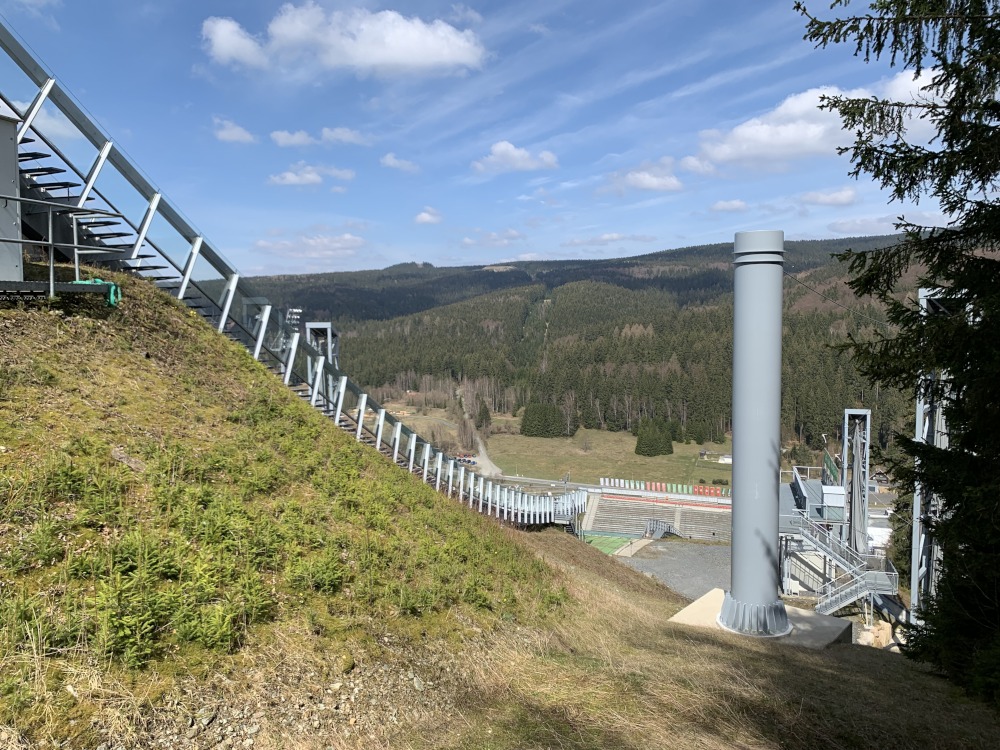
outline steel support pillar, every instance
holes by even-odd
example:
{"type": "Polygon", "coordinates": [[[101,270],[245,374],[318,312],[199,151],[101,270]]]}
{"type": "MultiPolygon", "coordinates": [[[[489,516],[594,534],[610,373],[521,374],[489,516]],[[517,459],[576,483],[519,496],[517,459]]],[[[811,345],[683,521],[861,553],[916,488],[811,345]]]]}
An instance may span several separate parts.
{"type": "Polygon", "coordinates": [[[733,483],[731,589],[726,592],[718,621],[724,628],[747,635],[774,636],[787,634],[791,628],[780,595],[778,502],[780,455],[781,344],[782,330],[783,238],[781,231],[737,232],[734,247],[733,436],[733,483]]]}

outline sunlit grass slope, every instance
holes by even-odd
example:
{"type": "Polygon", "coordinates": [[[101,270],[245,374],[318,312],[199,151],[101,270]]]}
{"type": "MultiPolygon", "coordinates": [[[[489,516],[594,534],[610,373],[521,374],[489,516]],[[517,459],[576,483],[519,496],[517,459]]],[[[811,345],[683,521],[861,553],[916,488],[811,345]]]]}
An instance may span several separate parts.
{"type": "Polygon", "coordinates": [[[91,742],[89,716],[97,708],[61,689],[74,663],[97,664],[110,671],[184,673],[207,658],[251,647],[274,625],[304,619],[317,632],[362,643],[384,628],[447,635],[469,625],[488,628],[500,620],[528,619],[560,600],[546,568],[496,526],[428,488],[342,432],[301,401],[239,347],[213,332],[198,316],[144,283],[119,278],[125,295],[120,307],[110,311],[98,300],[0,310],[0,720],[31,737],[64,737],[77,747],[91,742]]]}
{"type": "Polygon", "coordinates": [[[0,312],[0,748],[233,748],[312,750],[335,748],[642,750],[653,748],[994,748],[1000,733],[996,715],[897,655],[851,645],[811,653],[769,642],[674,626],[667,620],[686,603],[676,595],[561,531],[518,533],[460,508],[343,433],[297,399],[239,348],[208,329],[198,317],[141,283],[123,279],[125,300],[117,311],[92,302],[0,312]]]}

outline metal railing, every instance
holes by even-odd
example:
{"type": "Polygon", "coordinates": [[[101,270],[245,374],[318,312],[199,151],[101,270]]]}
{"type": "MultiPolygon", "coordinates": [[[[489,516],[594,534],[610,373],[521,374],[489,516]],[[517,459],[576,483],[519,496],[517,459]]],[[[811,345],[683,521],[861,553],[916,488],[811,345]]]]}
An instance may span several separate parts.
{"type": "Polygon", "coordinates": [[[796,523],[803,537],[842,568],[843,572],[826,583],[820,590],[820,601],[816,609],[822,613],[831,613],[864,595],[879,593],[896,593],[898,589],[898,574],[890,560],[877,555],[861,555],[820,525],[810,520],[804,511],[798,511],[796,523]]]}
{"type": "Polygon", "coordinates": [[[49,298],[55,297],[55,251],[71,251],[74,263],[75,280],[80,282],[80,253],[112,252],[114,250],[97,245],[80,243],[78,235],[78,221],[81,217],[90,218],[102,217],[119,221],[121,216],[113,212],[70,206],[64,203],[0,194],[0,199],[6,203],[12,201],[22,205],[42,206],[46,215],[47,240],[33,240],[20,237],[0,237],[1,242],[18,244],[22,246],[42,246],[47,248],[47,257],[49,276],[49,298]],[[74,241],[70,243],[53,241],[56,217],[70,217],[74,241]]]}
{"type": "MultiPolygon", "coordinates": [[[[22,110],[1,90],[0,99],[21,122],[16,139],[18,145],[35,139],[48,153],[33,152],[26,160],[36,162],[47,158],[81,180],[82,194],[61,201],[12,196],[7,199],[46,208],[45,227],[32,226],[44,239],[40,241],[10,238],[3,241],[49,247],[50,294],[54,294],[56,252],[72,259],[78,279],[80,256],[91,254],[172,291],[175,297],[200,313],[213,327],[244,345],[255,358],[280,374],[284,382],[302,392],[313,406],[364,441],[437,488],[481,512],[522,525],[571,522],[586,509],[587,493],[581,490],[560,495],[532,495],[475,472],[439,450],[397,419],[303,337],[299,328],[288,324],[265,298],[261,297],[236,269],[130,159],[1,21],[0,47],[38,90],[34,100],[22,110]],[[53,106],[95,151],[90,168],[78,167],[36,124],[36,117],[45,105],[53,106]],[[121,248],[106,245],[97,235],[81,232],[81,216],[120,222],[128,238],[121,248]],[[134,216],[118,207],[129,203],[127,194],[102,189],[102,178],[110,173],[117,175],[114,184],[133,191],[131,201],[138,197],[143,213],[134,216]],[[148,276],[159,267],[176,276],[148,276]],[[57,234],[72,236],[73,242],[57,242],[57,234]],[[150,253],[147,265],[139,252],[150,253]],[[156,236],[152,229],[162,219],[156,236]]],[[[25,174],[20,180],[25,191],[46,191],[46,187],[25,174]]]]}

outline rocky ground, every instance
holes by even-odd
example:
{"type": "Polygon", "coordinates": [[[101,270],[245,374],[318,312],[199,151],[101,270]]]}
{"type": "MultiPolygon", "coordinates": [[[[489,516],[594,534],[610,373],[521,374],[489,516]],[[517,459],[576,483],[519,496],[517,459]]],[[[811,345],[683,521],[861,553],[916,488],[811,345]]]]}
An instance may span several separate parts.
{"type": "MultiPolygon", "coordinates": [[[[379,637],[372,654],[340,651],[284,660],[280,654],[247,666],[245,673],[218,674],[207,680],[183,679],[178,689],[158,702],[156,709],[139,717],[105,713],[100,731],[104,739],[97,750],[136,750],[148,748],[176,748],[180,750],[233,749],[237,748],[319,750],[362,747],[377,748],[392,746],[394,737],[433,718],[436,723],[457,715],[463,685],[469,685],[470,655],[482,649],[475,643],[456,651],[455,646],[428,641],[414,645],[388,635],[379,637]]],[[[28,748],[15,738],[0,736],[0,748],[28,748]]]]}

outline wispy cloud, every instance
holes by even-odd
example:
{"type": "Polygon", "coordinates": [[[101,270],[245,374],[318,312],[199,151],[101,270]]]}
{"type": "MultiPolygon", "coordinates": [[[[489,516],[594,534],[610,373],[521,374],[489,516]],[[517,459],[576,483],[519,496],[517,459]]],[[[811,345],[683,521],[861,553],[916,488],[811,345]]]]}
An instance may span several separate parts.
{"type": "Polygon", "coordinates": [[[846,187],[838,190],[807,192],[801,196],[801,202],[808,204],[827,206],[846,206],[851,205],[857,202],[857,194],[855,189],[850,187],[846,187]]]}
{"type": "Polygon", "coordinates": [[[516,243],[525,241],[526,237],[524,234],[512,228],[508,228],[498,232],[484,232],[478,229],[475,237],[465,236],[461,242],[462,246],[467,248],[478,247],[488,247],[493,248],[506,247],[516,243]]]}
{"type": "Polygon", "coordinates": [[[569,240],[561,243],[562,247],[584,247],[588,246],[601,247],[623,242],[639,242],[646,243],[656,241],[657,237],[646,235],[629,235],[617,233],[605,233],[594,237],[580,239],[578,238],[569,240]]]}
{"type": "Polygon", "coordinates": [[[350,233],[336,235],[322,234],[302,234],[292,239],[262,239],[255,242],[255,248],[270,255],[295,260],[327,260],[347,258],[355,255],[358,250],[366,246],[367,242],[363,237],[350,233]]]}
{"type": "Polygon", "coordinates": [[[482,15],[473,9],[463,4],[460,3],[451,5],[451,12],[448,17],[448,20],[455,24],[466,25],[474,25],[482,23],[483,19],[482,15]]]}
{"type": "Polygon", "coordinates": [[[420,169],[418,165],[411,161],[399,158],[391,151],[380,158],[380,164],[385,167],[396,169],[404,172],[413,173],[419,172],[420,169]]]}
{"type": "Polygon", "coordinates": [[[323,183],[325,177],[332,177],[336,179],[348,181],[356,177],[353,170],[321,165],[312,165],[301,161],[290,166],[288,170],[268,178],[268,182],[273,185],[292,186],[317,185],[323,183]]]}
{"type": "MultiPolygon", "coordinates": [[[[60,112],[46,103],[41,108],[33,122],[33,126],[48,137],[68,139],[79,139],[84,137],[71,122],[60,112]]],[[[16,100],[12,100],[13,105],[22,112],[26,112],[31,103],[16,100]]],[[[0,102],[0,113],[7,113],[12,114],[4,104],[0,102]]]]}
{"type": "Polygon", "coordinates": [[[731,200],[724,200],[716,201],[710,208],[711,211],[716,212],[741,212],[746,211],[748,207],[745,201],[738,199],[733,199],[731,200]]]}
{"type": "Polygon", "coordinates": [[[273,131],[270,135],[273,142],[280,147],[301,147],[322,144],[344,144],[369,145],[372,139],[358,131],[344,127],[333,128],[323,127],[318,136],[314,136],[304,130],[291,131],[283,130],[273,131]]]}

